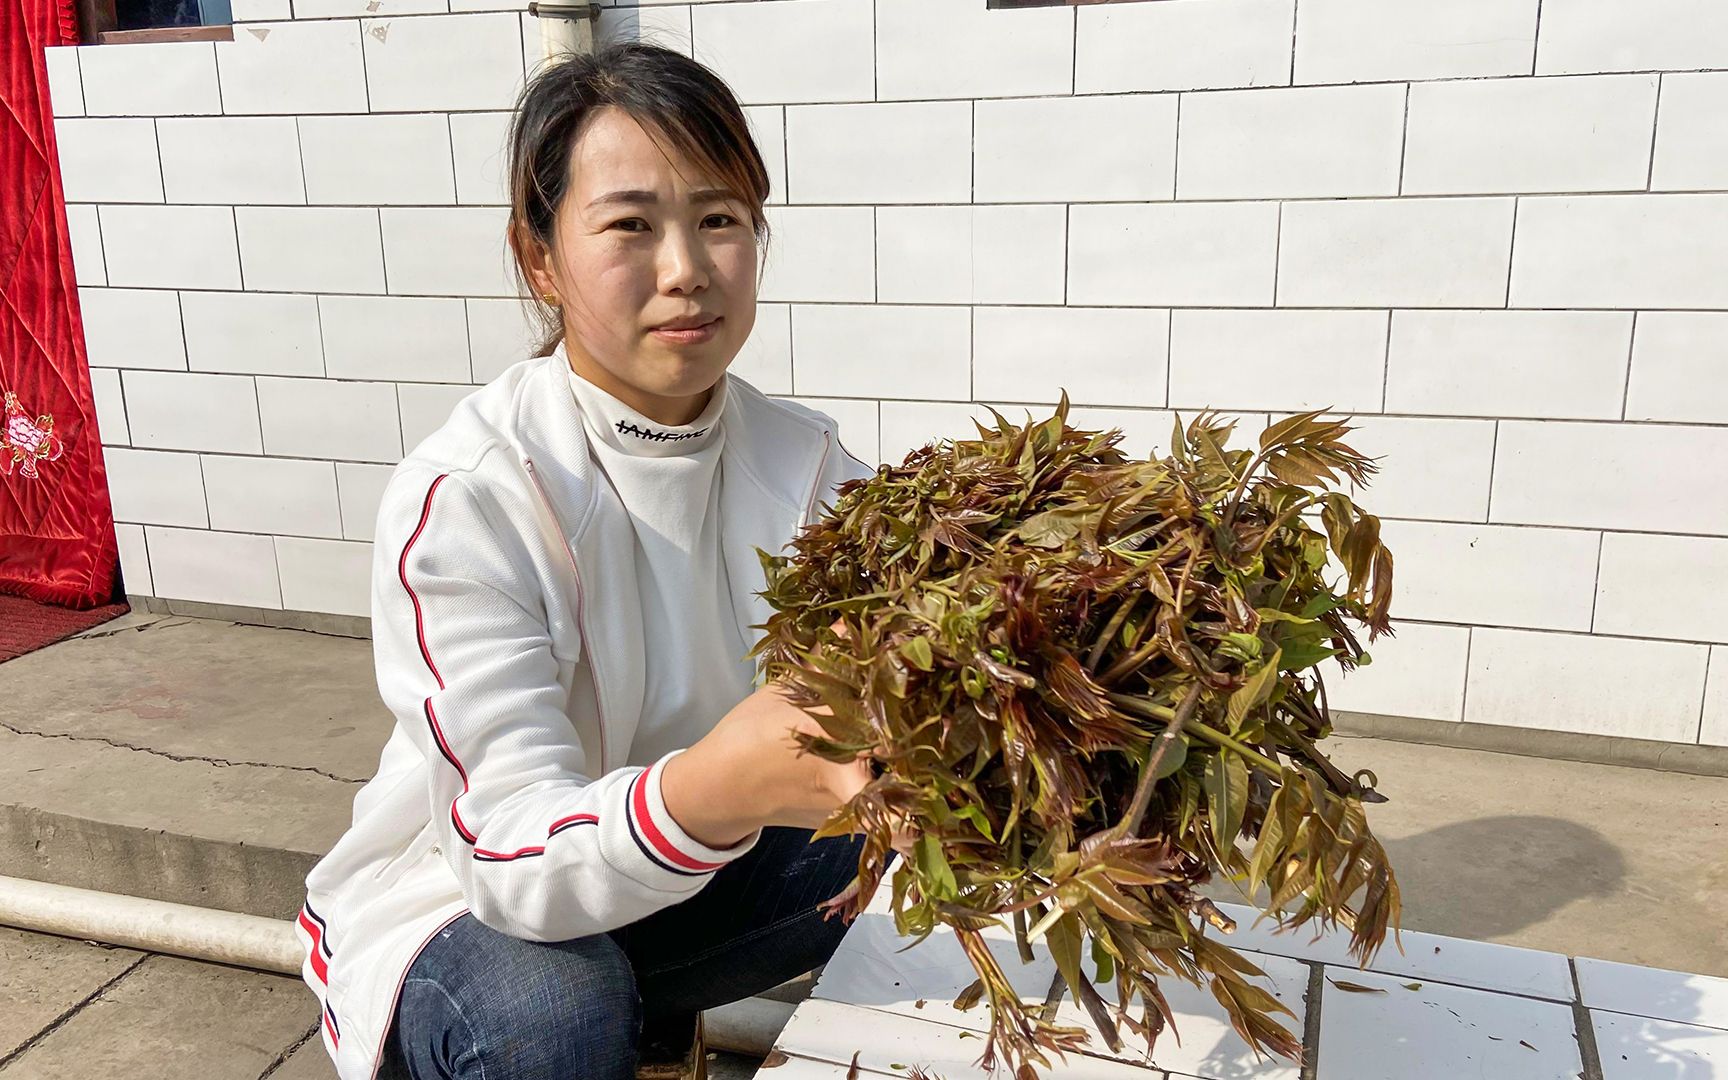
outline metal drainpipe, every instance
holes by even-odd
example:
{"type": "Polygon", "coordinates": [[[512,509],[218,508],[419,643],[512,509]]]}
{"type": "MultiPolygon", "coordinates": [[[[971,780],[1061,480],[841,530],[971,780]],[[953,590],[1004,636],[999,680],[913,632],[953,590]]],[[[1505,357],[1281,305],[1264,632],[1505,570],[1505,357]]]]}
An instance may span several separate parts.
{"type": "Polygon", "coordinates": [[[593,0],[534,0],[528,4],[528,13],[539,18],[542,32],[542,57],[552,59],[562,54],[586,54],[594,51],[594,29],[600,14],[599,9],[593,0]]]}

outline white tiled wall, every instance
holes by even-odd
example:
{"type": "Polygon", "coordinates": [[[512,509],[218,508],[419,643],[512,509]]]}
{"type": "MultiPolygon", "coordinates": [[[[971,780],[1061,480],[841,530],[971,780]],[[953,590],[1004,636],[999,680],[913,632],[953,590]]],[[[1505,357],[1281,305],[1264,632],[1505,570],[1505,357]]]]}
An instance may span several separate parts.
{"type": "MultiPolygon", "coordinates": [[[[889,461],[936,435],[968,435],[990,403],[1018,420],[1070,392],[1078,424],[1123,427],[1132,453],[1163,448],[1173,416],[1211,406],[1242,417],[1241,438],[1291,411],[1323,407],[1355,417],[1353,443],[1381,465],[1360,503],[1383,517],[1396,561],[1396,636],[1373,645],[1374,663],[1327,681],[1335,707],[1410,716],[1728,745],[1728,179],[1728,6],[1707,0],[1137,0],[991,11],[983,0],[608,0],[601,35],[650,39],[708,63],[737,91],[774,182],[757,327],[733,369],[759,386],[832,413],[855,455],[889,461]]],[[[52,49],[49,70],[80,298],[129,591],[164,597],[364,615],[375,509],[392,467],[470,390],[529,353],[534,337],[506,263],[503,143],[513,100],[538,52],[538,23],[507,0],[247,0],[233,41],[52,49]]]]}

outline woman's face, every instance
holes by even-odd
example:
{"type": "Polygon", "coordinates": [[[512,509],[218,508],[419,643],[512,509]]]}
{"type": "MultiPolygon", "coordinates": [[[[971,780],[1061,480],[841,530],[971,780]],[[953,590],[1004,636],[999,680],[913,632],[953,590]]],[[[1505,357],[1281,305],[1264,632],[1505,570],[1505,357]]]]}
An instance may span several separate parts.
{"type": "Polygon", "coordinates": [[[754,325],[758,252],[747,201],[740,194],[708,192],[725,186],[666,145],[665,151],[627,112],[607,106],[592,116],[572,152],[570,185],[556,215],[554,259],[531,255],[530,279],[540,293],[556,292],[562,307],[568,357],[576,372],[661,424],[676,425],[693,420],[707,404],[708,393],[746,341],[754,325]],[[687,317],[718,320],[701,340],[683,340],[654,332],[656,327],[687,317]]]}

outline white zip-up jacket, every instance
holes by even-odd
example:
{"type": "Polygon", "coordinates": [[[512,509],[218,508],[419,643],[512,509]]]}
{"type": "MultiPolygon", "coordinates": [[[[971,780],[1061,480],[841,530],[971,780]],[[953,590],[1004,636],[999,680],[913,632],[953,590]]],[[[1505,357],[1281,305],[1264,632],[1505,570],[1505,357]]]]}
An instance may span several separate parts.
{"type": "MultiPolygon", "coordinates": [[[[753,847],[759,832],[731,849],[714,850],[688,836],[665,810],[658,783],[665,760],[636,761],[631,747],[644,702],[644,646],[631,525],[617,494],[595,467],[561,350],[515,364],[457,405],[451,418],[396,466],[382,498],[375,533],[370,605],[378,691],[397,720],[375,776],[355,795],[351,827],[309,874],[297,931],[306,954],[302,975],[321,1002],[323,1041],[343,1080],[373,1080],[409,965],[429,938],[466,912],[501,932],[529,940],[560,941],[608,931],[691,896],[724,864],[753,847]]],[[[756,548],[779,553],[842,481],[874,471],[839,447],[835,422],[824,413],[765,395],[729,372],[720,541],[741,638],[753,641],[770,614],[756,548]]],[[[695,743],[719,717],[711,717],[683,743],[695,743]]]]}

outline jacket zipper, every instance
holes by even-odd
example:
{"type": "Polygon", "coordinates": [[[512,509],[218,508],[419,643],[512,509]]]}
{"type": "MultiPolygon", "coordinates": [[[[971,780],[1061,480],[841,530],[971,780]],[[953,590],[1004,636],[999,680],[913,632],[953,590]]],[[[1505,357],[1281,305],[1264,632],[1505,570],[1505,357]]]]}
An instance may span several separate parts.
{"type": "MultiPolygon", "coordinates": [[[[577,613],[578,628],[583,636],[583,647],[590,659],[591,668],[593,654],[588,645],[583,606],[585,598],[581,577],[570,542],[570,538],[540,478],[531,457],[523,455],[522,462],[530,477],[541,503],[547,511],[560,538],[576,583],[578,608],[577,613]]],[[[600,766],[595,778],[608,772],[608,759],[604,710],[599,682],[599,672],[595,670],[595,696],[600,744],[600,766]]]]}

